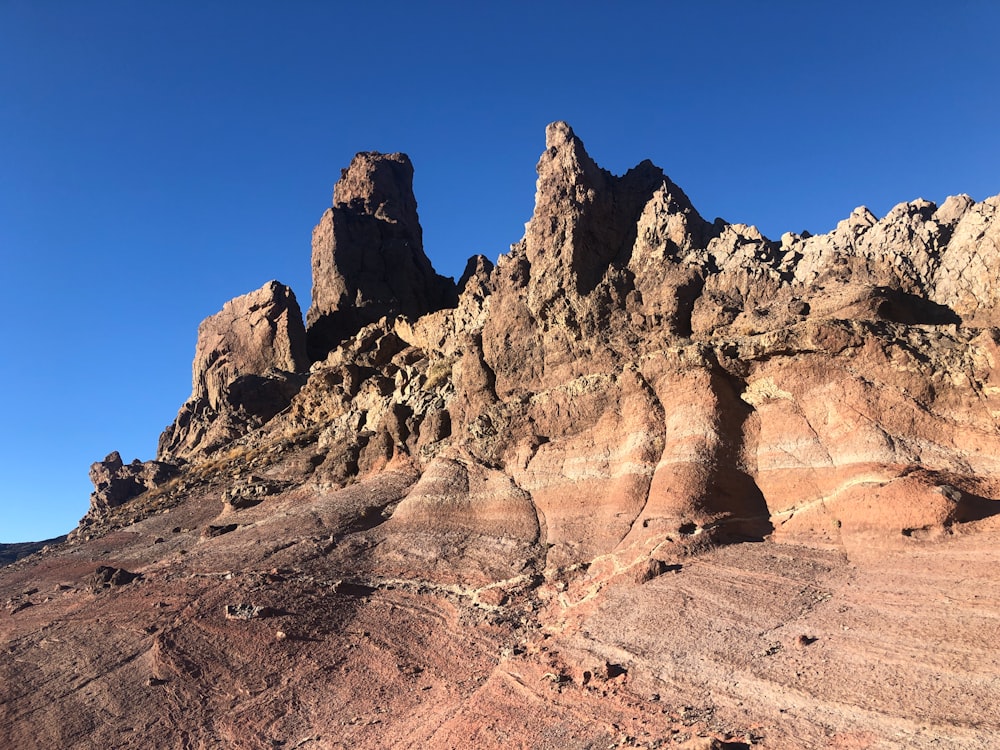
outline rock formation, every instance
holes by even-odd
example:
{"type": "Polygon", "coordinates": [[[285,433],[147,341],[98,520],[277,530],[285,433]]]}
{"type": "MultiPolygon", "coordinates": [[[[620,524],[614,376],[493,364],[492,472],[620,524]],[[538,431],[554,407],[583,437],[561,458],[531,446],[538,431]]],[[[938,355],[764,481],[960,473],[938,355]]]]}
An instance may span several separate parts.
{"type": "Polygon", "coordinates": [[[203,321],[199,327],[193,369],[192,395],[182,407],[175,421],[160,437],[158,456],[161,460],[174,460],[212,452],[252,428],[265,423],[288,405],[305,379],[299,375],[308,369],[305,332],[300,309],[291,289],[274,280],[255,291],[227,302],[221,311],[203,321]]]}
{"type": "Polygon", "coordinates": [[[125,466],[118,451],[114,451],[102,461],[93,463],[90,470],[90,478],[96,490],[91,494],[91,510],[98,513],[117,507],[140,494],[161,484],[177,474],[177,467],[170,464],[156,461],[141,462],[137,459],[125,466]]]}
{"type": "Polygon", "coordinates": [[[86,536],[88,530],[92,525],[97,524],[114,509],[151,490],[163,487],[179,475],[179,468],[171,463],[159,461],[142,461],[135,459],[129,464],[124,464],[118,451],[114,451],[101,460],[91,465],[89,475],[94,488],[90,498],[90,506],[86,515],[81,519],[78,528],[68,534],[71,539],[86,536]]]}
{"type": "Polygon", "coordinates": [[[860,207],[827,235],[787,234],[774,242],[751,226],[702,219],[682,190],[648,161],[618,177],[598,167],[568,125],[553,123],[539,164],[535,208],[523,239],[496,263],[473,257],[457,286],[435,274],[423,252],[408,158],[362,153],[345,169],[313,240],[314,287],[307,334],[291,291],[275,282],[230,303],[200,326],[191,398],[161,439],[159,459],[178,463],[175,480],[163,484],[158,463],[123,465],[116,453],[94,466],[94,509],[69,544],[1,570],[0,685],[25,685],[0,696],[0,725],[14,743],[142,746],[152,726],[160,743],[196,746],[629,747],[986,747],[1000,732],[996,631],[1000,519],[1000,319],[1000,198],[902,203],[880,219],[860,207]],[[136,576],[114,587],[113,570],[136,576]]]}
{"type": "Polygon", "coordinates": [[[312,252],[313,283],[312,302],[307,318],[310,358],[317,360],[365,325],[376,322],[384,316],[400,314],[415,317],[454,304],[454,283],[436,274],[424,252],[416,200],[412,191],[413,168],[406,154],[358,153],[334,187],[333,206],[326,211],[313,231],[312,252]]]}
{"type": "Polygon", "coordinates": [[[309,336],[319,354],[306,383],[286,373],[304,370],[293,296],[276,283],[230,304],[200,328],[193,396],[161,441],[161,458],[204,455],[289,409],[269,426],[271,435],[313,434],[317,453],[308,468],[315,481],[340,485],[404,462],[421,476],[385,526],[379,566],[406,559],[444,528],[463,550],[437,566],[477,580],[507,575],[528,565],[576,565],[606,554],[634,562],[674,546],[785,535],[831,545],[871,529],[897,534],[954,523],[982,512],[980,499],[997,496],[997,435],[990,367],[998,334],[976,326],[989,321],[997,301],[990,275],[974,283],[952,257],[992,267],[997,253],[996,200],[949,199],[940,209],[925,200],[898,206],[880,221],[861,207],[827,236],[787,235],[775,243],[750,226],[704,221],[681,190],[647,161],[618,178],[597,166],[568,125],[553,123],[539,165],[535,209],[524,238],[494,267],[485,259],[472,258],[452,305],[439,310],[450,291],[423,255],[409,160],[404,155],[359,154],[344,172],[313,239],[314,284],[309,336]]]}

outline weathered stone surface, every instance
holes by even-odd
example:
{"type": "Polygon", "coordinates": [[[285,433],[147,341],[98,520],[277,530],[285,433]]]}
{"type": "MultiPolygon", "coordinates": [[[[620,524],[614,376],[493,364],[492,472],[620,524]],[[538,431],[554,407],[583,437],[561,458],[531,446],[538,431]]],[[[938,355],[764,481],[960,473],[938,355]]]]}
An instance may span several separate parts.
{"type": "Polygon", "coordinates": [[[225,508],[229,510],[243,510],[257,505],[262,502],[268,497],[279,493],[288,487],[286,483],[275,480],[268,480],[253,475],[231,482],[223,494],[222,499],[225,508]]]}
{"type": "Polygon", "coordinates": [[[110,588],[124,586],[143,577],[141,573],[134,573],[124,569],[111,566],[102,566],[97,568],[91,578],[91,586],[95,591],[110,588]]]}
{"type": "Polygon", "coordinates": [[[381,552],[384,564],[405,563],[415,554],[422,556],[435,549],[446,550],[449,540],[461,540],[462,552],[444,555],[437,565],[436,574],[462,580],[495,580],[516,576],[537,554],[537,545],[544,533],[530,495],[502,472],[465,460],[437,458],[428,465],[419,479],[396,508],[385,527],[392,552],[384,548],[381,552]],[[479,572],[487,573],[486,579],[479,579],[479,572]]]}
{"type": "Polygon", "coordinates": [[[422,232],[412,188],[413,167],[406,154],[358,153],[334,187],[333,206],[326,211],[313,231],[312,250],[313,285],[311,306],[307,315],[309,352],[312,361],[323,359],[330,350],[365,326],[386,316],[403,315],[413,318],[455,303],[455,289],[453,281],[436,274],[423,250],[422,232]]]}
{"type": "MultiPolygon", "coordinates": [[[[881,220],[861,207],[827,236],[789,235],[774,243],[752,226],[704,221],[681,190],[647,161],[618,178],[597,167],[569,126],[557,122],[546,130],[546,150],[539,161],[535,211],[522,241],[495,266],[474,258],[463,276],[458,306],[392,325],[364,329],[319,363],[292,411],[297,425],[323,422],[326,457],[316,474],[338,484],[376,471],[402,456],[454,479],[454,498],[429,507],[422,489],[401,504],[386,534],[413,535],[417,520],[479,541],[490,535],[455,470],[505,474],[531,503],[548,564],[574,564],[609,552],[628,560],[668,546],[777,535],[823,542],[877,526],[886,540],[898,538],[906,527],[949,524],[980,511],[962,510],[976,498],[995,497],[996,467],[969,455],[968,444],[987,457],[1000,449],[991,411],[977,406],[988,392],[982,363],[994,338],[956,329],[966,315],[984,316],[987,306],[958,301],[953,271],[942,272],[950,244],[984,239],[971,256],[993,253],[991,203],[952,198],[939,209],[925,200],[899,205],[881,220]],[[932,467],[904,520],[873,509],[868,524],[856,503],[840,502],[842,490],[864,480],[890,485],[917,467],[932,467]],[[934,482],[958,486],[968,499],[943,511],[934,482]],[[428,507],[446,508],[431,524],[428,507]]],[[[489,564],[464,555],[471,568],[489,564]]],[[[537,554],[524,548],[522,562],[537,554]]]]}
{"type": "Polygon", "coordinates": [[[204,320],[199,327],[193,367],[192,395],[181,408],[175,421],[160,437],[158,458],[173,460],[211,452],[251,429],[262,425],[287,406],[304,381],[299,374],[307,371],[306,341],[301,312],[292,289],[272,280],[256,291],[227,302],[219,313],[204,320]]]}

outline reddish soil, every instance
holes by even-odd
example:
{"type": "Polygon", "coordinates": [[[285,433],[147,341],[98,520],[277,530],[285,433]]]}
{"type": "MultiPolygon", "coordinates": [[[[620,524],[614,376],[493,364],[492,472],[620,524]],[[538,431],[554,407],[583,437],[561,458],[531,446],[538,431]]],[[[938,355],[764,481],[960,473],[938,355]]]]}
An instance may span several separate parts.
{"type": "Polygon", "coordinates": [[[367,503],[396,496],[407,479],[383,474],[378,482],[360,483],[338,492],[291,492],[239,514],[218,515],[219,503],[206,495],[107,535],[53,549],[0,570],[0,700],[0,723],[8,748],[216,748],[713,747],[796,748],[990,748],[1000,736],[1000,547],[997,517],[959,525],[934,539],[905,538],[893,548],[873,543],[845,551],[766,542],[729,545],[678,557],[651,578],[600,575],[603,565],[561,570],[504,589],[380,576],[377,568],[378,524],[365,523],[367,503]],[[95,590],[91,578],[100,564],[143,574],[132,583],[95,590]],[[252,620],[226,619],[226,604],[263,607],[252,620]],[[209,538],[204,530],[228,521],[236,530],[209,538]]]}

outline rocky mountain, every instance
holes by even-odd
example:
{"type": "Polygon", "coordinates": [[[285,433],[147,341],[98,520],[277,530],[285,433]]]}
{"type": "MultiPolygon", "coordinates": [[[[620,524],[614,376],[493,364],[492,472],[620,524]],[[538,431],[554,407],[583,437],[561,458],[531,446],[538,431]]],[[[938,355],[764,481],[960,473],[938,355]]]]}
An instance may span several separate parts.
{"type": "Polygon", "coordinates": [[[277,282],[228,303],[199,328],[191,397],[161,437],[157,460],[124,465],[117,453],[94,465],[92,507],[68,542],[0,572],[8,612],[0,615],[1,725],[16,746],[187,747],[987,747],[1000,730],[995,640],[1000,484],[1000,385],[994,372],[1000,341],[1000,197],[900,204],[881,220],[860,207],[827,235],[787,234],[773,241],[751,226],[703,219],[684,192],[648,161],[617,177],[597,166],[568,124],[553,123],[539,162],[535,209],[522,240],[494,264],[475,256],[457,284],[436,274],[424,252],[407,156],[360,153],[343,173],[313,235],[313,291],[305,327],[293,292],[277,282]]]}

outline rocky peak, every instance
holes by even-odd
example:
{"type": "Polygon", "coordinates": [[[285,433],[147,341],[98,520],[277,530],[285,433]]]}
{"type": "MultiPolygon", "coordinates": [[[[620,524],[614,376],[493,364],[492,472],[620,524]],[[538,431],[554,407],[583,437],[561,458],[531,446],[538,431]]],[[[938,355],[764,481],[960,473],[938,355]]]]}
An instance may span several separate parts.
{"type": "Polygon", "coordinates": [[[288,372],[302,372],[308,369],[301,311],[294,294],[290,288],[276,281],[270,281],[259,289],[225,303],[220,312],[206,319],[200,324],[192,373],[193,384],[191,400],[206,399],[212,408],[218,410],[223,406],[229,386],[241,376],[266,374],[272,370],[288,372]]]}
{"type": "Polygon", "coordinates": [[[385,221],[399,223],[406,227],[418,241],[422,238],[422,232],[417,215],[417,204],[412,188],[414,169],[408,156],[402,153],[382,154],[375,152],[360,152],[353,159],[350,166],[341,170],[341,176],[334,188],[332,206],[374,216],[385,221]]]}
{"type": "MultiPolygon", "coordinates": [[[[545,276],[567,282],[564,286],[579,294],[587,294],[597,286],[612,261],[627,256],[635,241],[637,221],[644,207],[656,191],[668,183],[662,171],[648,161],[644,161],[619,178],[598,166],[587,153],[582,142],[565,122],[555,122],[546,128],[546,149],[538,162],[535,209],[524,239],[526,256],[534,271],[534,277],[545,276]]],[[[682,192],[671,183],[668,189],[687,207],[691,206],[682,192]]]]}
{"type": "Polygon", "coordinates": [[[465,293],[468,290],[477,289],[482,290],[486,288],[495,265],[489,259],[482,255],[474,255],[468,259],[465,269],[458,283],[458,291],[460,295],[465,293]]]}
{"type": "Polygon", "coordinates": [[[334,188],[333,205],[323,215],[313,231],[312,250],[313,285],[311,306],[307,315],[309,356],[314,361],[322,360],[333,347],[384,316],[404,315],[412,318],[455,304],[455,286],[452,280],[437,275],[423,250],[422,233],[412,187],[413,167],[407,155],[363,152],[356,155],[334,188]]]}
{"type": "Polygon", "coordinates": [[[162,458],[184,458],[211,451],[269,419],[286,407],[304,380],[296,374],[307,371],[306,337],[299,306],[292,289],[272,280],[259,289],[227,302],[220,312],[204,320],[200,325],[192,369],[192,395],[182,407],[175,422],[161,434],[158,455],[162,458]]]}
{"type": "Polygon", "coordinates": [[[597,361],[612,360],[636,345],[638,335],[649,325],[680,334],[689,333],[692,304],[701,287],[706,257],[703,249],[714,228],[703,220],[682,190],[647,159],[619,177],[600,167],[589,157],[582,142],[565,122],[556,122],[546,128],[546,147],[537,165],[535,208],[524,237],[508,258],[501,258],[495,273],[491,314],[483,330],[483,351],[501,390],[521,388],[527,374],[541,376],[547,369],[557,381],[573,372],[585,372],[597,361]],[[535,339],[539,343],[521,359],[512,359],[505,353],[522,341],[535,339]]]}

